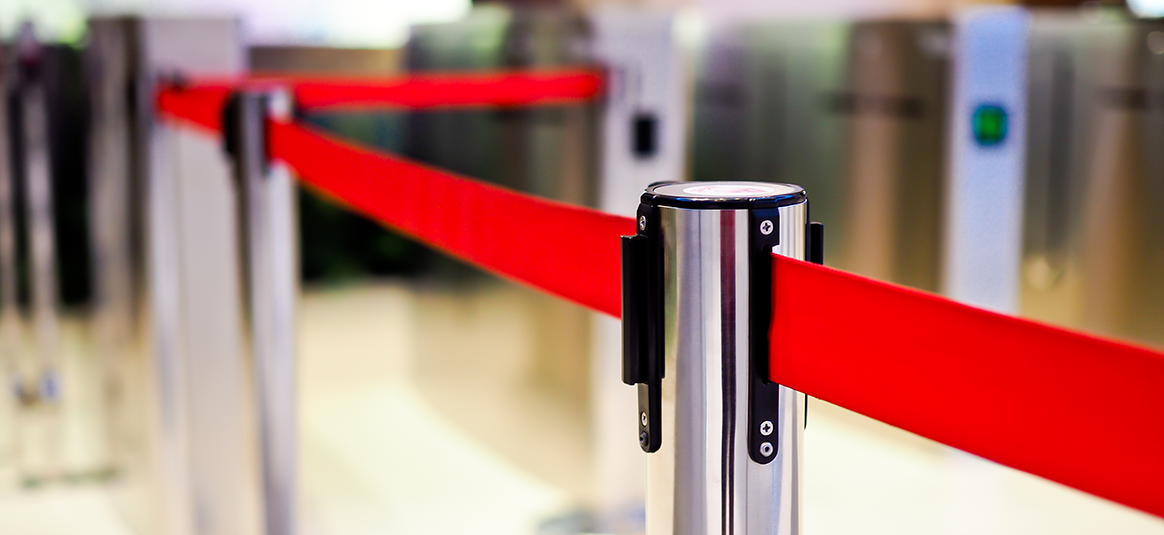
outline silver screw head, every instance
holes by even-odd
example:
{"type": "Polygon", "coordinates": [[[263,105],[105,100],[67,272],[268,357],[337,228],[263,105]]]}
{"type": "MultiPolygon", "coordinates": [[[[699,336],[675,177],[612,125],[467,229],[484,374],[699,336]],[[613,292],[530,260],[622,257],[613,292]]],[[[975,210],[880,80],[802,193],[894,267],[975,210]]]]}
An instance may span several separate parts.
{"type": "Polygon", "coordinates": [[[765,420],[760,424],[759,429],[761,435],[766,436],[770,436],[774,430],[774,426],[770,420],[765,420]]]}
{"type": "Polygon", "coordinates": [[[646,411],[642,412],[640,417],[641,425],[645,427],[647,426],[648,422],[648,417],[646,411]]]}
{"type": "Polygon", "coordinates": [[[769,442],[763,442],[760,446],[760,453],[765,457],[770,457],[773,453],[773,445],[769,442]]]}
{"type": "Polygon", "coordinates": [[[646,219],[645,214],[644,216],[640,216],[638,220],[638,226],[640,230],[645,230],[647,222],[646,219]]]}
{"type": "Polygon", "coordinates": [[[774,225],[771,220],[763,220],[760,225],[760,232],[764,235],[770,235],[774,229],[774,225]]]}

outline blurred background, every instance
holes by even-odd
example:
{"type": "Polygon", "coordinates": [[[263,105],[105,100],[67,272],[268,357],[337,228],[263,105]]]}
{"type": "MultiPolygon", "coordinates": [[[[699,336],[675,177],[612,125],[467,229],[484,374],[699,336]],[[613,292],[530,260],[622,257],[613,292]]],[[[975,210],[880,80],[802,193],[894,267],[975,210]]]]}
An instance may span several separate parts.
{"type": "MultiPolygon", "coordinates": [[[[802,184],[810,194],[813,219],[827,224],[826,264],[998,310],[1164,348],[1164,19],[1164,1],[979,3],[962,0],[709,0],[472,2],[468,0],[1,0],[0,60],[5,101],[0,114],[0,362],[5,380],[0,402],[0,532],[18,534],[259,534],[264,513],[255,364],[250,349],[237,192],[217,141],[154,124],[149,96],[158,75],[306,74],[380,77],[414,72],[598,66],[610,72],[610,90],[597,102],[530,109],[308,114],[304,120],[350,139],[523,192],[630,215],[645,184],[659,180],[756,180],[802,184]],[[630,143],[632,124],[651,129],[650,144],[630,143]]],[[[294,516],[303,535],[640,533],[643,528],[644,461],[636,440],[635,390],[620,384],[618,322],[447,258],[299,187],[293,206],[300,290],[295,307],[295,382],[294,516]]],[[[1162,520],[951,449],[814,399],[805,438],[805,529],[807,534],[1164,533],[1162,520]]],[[[1089,422],[1087,436],[1102,440],[1102,422],[1089,422]]]]}

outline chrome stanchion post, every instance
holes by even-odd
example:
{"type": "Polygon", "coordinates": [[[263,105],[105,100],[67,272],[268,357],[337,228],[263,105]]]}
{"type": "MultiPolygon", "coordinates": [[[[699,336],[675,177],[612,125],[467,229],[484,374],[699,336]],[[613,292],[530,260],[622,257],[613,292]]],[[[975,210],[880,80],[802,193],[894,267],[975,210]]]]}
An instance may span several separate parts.
{"type": "MultiPolygon", "coordinates": [[[[0,396],[0,408],[5,430],[0,433],[0,471],[6,475],[15,470],[16,430],[16,391],[18,376],[16,367],[23,336],[18,309],[16,264],[16,213],[13,177],[13,146],[9,137],[8,98],[13,71],[10,58],[0,55],[0,370],[3,392],[0,396]]],[[[9,483],[5,476],[3,483],[9,483]]]]}
{"type": "Polygon", "coordinates": [[[22,383],[21,401],[27,417],[23,418],[23,431],[31,442],[21,444],[21,454],[25,481],[31,483],[38,483],[58,475],[60,459],[59,384],[59,309],[55,231],[49,140],[49,122],[43,73],[43,48],[33,35],[31,26],[25,23],[15,44],[20,65],[17,92],[17,104],[20,109],[20,144],[23,156],[21,169],[26,225],[31,318],[34,337],[35,358],[26,371],[30,375],[22,383]]]}
{"type": "Polygon", "coordinates": [[[296,533],[296,507],[295,312],[298,293],[298,262],[295,215],[295,187],[288,167],[269,158],[267,120],[290,121],[292,101],[288,92],[282,90],[240,91],[231,103],[227,115],[227,147],[234,157],[234,169],[239,195],[241,240],[250,345],[258,403],[265,530],[267,535],[292,535],[296,533]]]}
{"type": "Polygon", "coordinates": [[[802,531],[800,492],[806,396],[768,380],[769,336],[771,308],[772,252],[799,259],[818,258],[822,240],[819,224],[808,224],[808,198],[799,186],[753,182],[716,182],[708,183],[666,183],[650,186],[643,195],[637,215],[638,234],[623,238],[623,274],[624,382],[638,386],[639,444],[647,454],[647,535],[765,534],[796,535],[802,531]]]}
{"type": "Polygon", "coordinates": [[[245,348],[244,291],[239,279],[240,251],[236,201],[238,194],[219,138],[167,119],[155,109],[159,84],[202,76],[236,76],[248,70],[241,28],[235,19],[211,17],[101,17],[91,19],[87,34],[89,76],[94,88],[90,171],[95,261],[95,313],[102,316],[97,343],[112,358],[117,388],[111,397],[119,478],[111,501],[128,524],[141,533],[252,535],[261,532],[261,502],[252,376],[245,348]]]}

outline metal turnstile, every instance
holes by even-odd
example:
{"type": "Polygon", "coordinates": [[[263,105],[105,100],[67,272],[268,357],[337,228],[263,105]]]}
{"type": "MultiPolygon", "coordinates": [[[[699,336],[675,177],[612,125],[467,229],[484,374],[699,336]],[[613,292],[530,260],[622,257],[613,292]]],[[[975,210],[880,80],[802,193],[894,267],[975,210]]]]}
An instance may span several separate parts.
{"type": "MultiPolygon", "coordinates": [[[[10,131],[8,97],[13,78],[13,61],[11,51],[0,47],[0,371],[5,389],[0,398],[0,427],[15,431],[18,400],[12,388],[12,383],[17,377],[17,360],[23,347],[23,328],[18,310],[18,288],[16,238],[16,189],[13,156],[13,146],[10,131]]],[[[17,477],[17,442],[16,433],[0,433],[0,484],[15,486],[17,477]]]]}
{"type": "Polygon", "coordinates": [[[1004,10],[971,11],[959,21],[958,72],[955,104],[949,256],[948,289],[953,297],[1056,323],[1151,343],[1164,343],[1164,219],[1164,161],[1155,147],[1164,137],[1164,27],[1159,22],[1128,20],[1121,13],[1098,10],[1004,10]]]}
{"type": "Polygon", "coordinates": [[[38,41],[32,25],[26,23],[13,43],[3,51],[7,62],[2,66],[3,104],[0,183],[0,351],[5,387],[0,460],[4,482],[34,487],[108,479],[112,475],[107,440],[107,370],[94,356],[89,340],[90,267],[85,158],[85,100],[88,89],[83,80],[82,51],[72,46],[38,41]]]}
{"type": "Polygon", "coordinates": [[[228,18],[120,18],[94,18],[89,25],[88,69],[93,89],[90,175],[92,227],[94,231],[95,300],[101,356],[115,363],[117,388],[112,445],[120,476],[112,488],[115,503],[132,527],[140,533],[245,535],[265,532],[258,423],[264,419],[257,406],[246,317],[241,224],[238,217],[239,190],[232,174],[232,167],[219,138],[159,120],[154,109],[157,86],[167,76],[227,75],[245,72],[247,65],[239,24],[228,18]]]}
{"type": "Polygon", "coordinates": [[[57,259],[57,233],[53,207],[54,199],[48,84],[49,67],[46,47],[35,38],[31,24],[26,23],[13,43],[10,93],[5,92],[12,118],[10,129],[13,164],[12,203],[17,262],[13,265],[18,276],[23,275],[27,301],[25,307],[29,331],[25,349],[17,349],[13,355],[13,373],[9,378],[9,393],[15,397],[18,406],[14,428],[15,456],[21,480],[28,485],[38,485],[63,477],[60,393],[61,362],[59,281],[57,259]]]}
{"type": "Polygon", "coordinates": [[[813,216],[832,228],[827,253],[831,266],[932,291],[939,287],[945,160],[946,105],[949,37],[947,25],[940,22],[868,22],[828,22],[754,23],[713,28],[700,56],[696,90],[694,141],[694,179],[719,180],[726,176],[800,183],[812,191],[819,207],[813,216]]]}
{"type": "Polygon", "coordinates": [[[1101,20],[1079,15],[1069,22],[1057,17],[1035,15],[1030,44],[1027,156],[1024,192],[1023,255],[1020,301],[1022,314],[1099,332],[1159,344],[1164,343],[1164,158],[1158,148],[1164,140],[1164,25],[1157,21],[1101,20]]]}

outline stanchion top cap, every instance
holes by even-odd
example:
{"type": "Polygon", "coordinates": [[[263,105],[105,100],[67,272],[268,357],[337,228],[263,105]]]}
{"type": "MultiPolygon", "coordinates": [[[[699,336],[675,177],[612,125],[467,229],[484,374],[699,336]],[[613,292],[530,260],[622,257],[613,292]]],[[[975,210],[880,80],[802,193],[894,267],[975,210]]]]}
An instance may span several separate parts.
{"type": "Polygon", "coordinates": [[[741,182],[676,182],[660,183],[649,186],[642,196],[642,202],[660,206],[699,209],[735,209],[768,208],[798,204],[806,200],[805,191],[799,186],[781,183],[741,182]]]}

